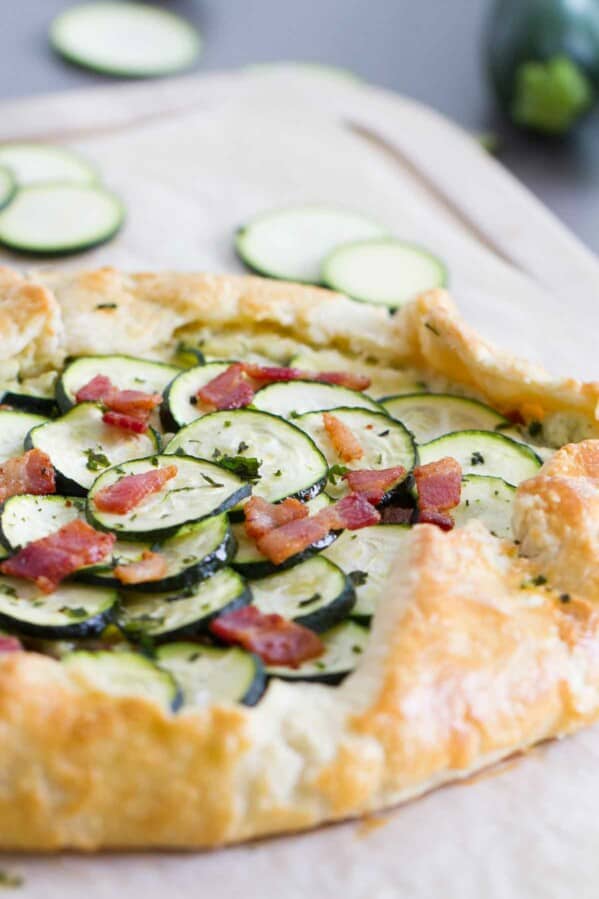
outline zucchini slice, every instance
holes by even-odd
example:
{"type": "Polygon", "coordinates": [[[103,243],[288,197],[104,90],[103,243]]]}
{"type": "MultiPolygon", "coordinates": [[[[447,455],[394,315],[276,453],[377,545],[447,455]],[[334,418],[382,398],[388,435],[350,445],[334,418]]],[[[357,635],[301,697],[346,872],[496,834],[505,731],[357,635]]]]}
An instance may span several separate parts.
{"type": "Polygon", "coordinates": [[[255,655],[238,648],[223,648],[188,642],[179,642],[161,646],[156,653],[156,663],[171,674],[180,686],[183,697],[183,707],[201,707],[218,702],[239,702],[248,706],[255,705],[263,693],[266,681],[264,669],[261,660],[255,655]]]}
{"type": "Polygon", "coordinates": [[[36,427],[47,423],[48,419],[43,416],[31,413],[11,410],[0,410],[0,463],[12,457],[21,455],[24,451],[26,438],[31,430],[36,427]]]}
{"type": "Polygon", "coordinates": [[[290,496],[308,499],[321,491],[326,483],[328,468],[325,457],[306,433],[298,427],[277,416],[248,409],[220,411],[207,414],[188,425],[176,434],[164,450],[167,454],[183,452],[188,455],[211,459],[217,463],[243,465],[244,460],[257,460],[259,464],[252,493],[273,503],[290,496]]]}
{"type": "Polygon", "coordinates": [[[125,635],[134,641],[149,637],[157,642],[195,636],[206,632],[209,624],[219,614],[231,611],[250,602],[252,597],[249,587],[239,574],[229,568],[223,568],[207,579],[178,593],[168,592],[158,594],[139,592],[126,593],[120,610],[118,622],[125,635]]]}
{"type": "Polygon", "coordinates": [[[389,233],[387,229],[359,214],[340,209],[307,205],[271,211],[258,215],[238,231],[236,237],[236,249],[239,256],[248,267],[259,273],[270,277],[307,283],[320,283],[322,262],[334,247],[350,241],[384,236],[389,233]]]}
{"type": "Polygon", "coordinates": [[[444,286],[447,282],[446,268],[441,261],[423,248],[414,246],[392,238],[375,239],[344,244],[334,249],[324,261],[321,274],[322,280],[328,287],[345,294],[356,300],[395,309],[427,290],[444,286]]]}
{"type": "Polygon", "coordinates": [[[15,178],[11,170],[5,166],[5,164],[0,161],[0,208],[4,207],[13,199],[16,189],[16,183],[15,178]]]}
{"type": "Polygon", "coordinates": [[[0,627],[6,627],[12,632],[43,638],[62,639],[91,637],[99,634],[110,620],[111,613],[117,602],[118,596],[115,590],[64,582],[51,594],[42,593],[33,583],[23,579],[0,575],[0,627]]]}
{"type": "Polygon", "coordinates": [[[40,415],[44,417],[52,417],[57,414],[58,410],[54,395],[45,396],[40,394],[20,392],[7,390],[2,397],[2,403],[13,407],[16,411],[20,411],[40,415]]]}
{"type": "Polygon", "coordinates": [[[509,422],[499,413],[482,403],[472,399],[446,394],[419,393],[415,394],[389,397],[383,400],[382,404],[390,416],[404,424],[412,432],[418,443],[425,443],[450,432],[469,430],[493,430],[509,426],[509,422]]]}
{"type": "Polygon", "coordinates": [[[99,565],[85,568],[77,575],[78,579],[87,583],[110,585],[122,590],[142,590],[147,593],[181,590],[209,577],[220,568],[226,566],[234,555],[236,544],[232,534],[227,515],[223,513],[179,528],[173,536],[160,543],[147,543],[116,541],[111,566],[99,565]],[[124,585],[114,575],[114,566],[140,560],[145,549],[158,552],[165,558],[167,565],[166,575],[158,581],[135,585],[124,585]]]}
{"type": "Polygon", "coordinates": [[[61,662],[68,670],[84,680],[100,691],[116,696],[127,696],[155,700],[166,709],[175,711],[181,706],[182,696],[179,687],[171,673],[158,666],[141,654],[127,651],[77,651],[68,653],[62,657],[61,662]]]}
{"type": "Polygon", "coordinates": [[[407,525],[377,525],[354,531],[344,531],[333,545],[326,549],[323,554],[328,559],[337,564],[348,575],[354,586],[357,599],[351,616],[365,623],[370,620],[383,593],[392,564],[410,529],[407,525]]]}
{"type": "Polygon", "coordinates": [[[295,381],[273,383],[259,390],[255,395],[252,406],[257,409],[288,419],[293,419],[307,412],[342,407],[363,408],[378,412],[384,411],[380,405],[363,393],[343,387],[319,382],[297,380],[295,381]]]}
{"type": "Polygon", "coordinates": [[[70,62],[103,74],[122,77],[152,77],[174,73],[189,68],[199,55],[201,44],[199,33],[189,22],[172,12],[136,2],[101,0],[87,4],[78,4],[60,14],[51,24],[50,39],[53,48],[70,62]]]}
{"type": "Polygon", "coordinates": [[[73,408],[60,418],[35,427],[29,433],[25,442],[26,448],[37,448],[47,453],[56,471],[58,489],[65,494],[84,495],[102,470],[129,460],[147,456],[157,450],[157,437],[151,428],[146,434],[136,434],[105,424],[102,420],[103,410],[97,403],[83,403],[73,408]]]}
{"type": "Polygon", "coordinates": [[[349,619],[320,635],[325,647],[325,653],[318,658],[304,662],[296,668],[281,666],[266,666],[267,675],[291,681],[304,680],[338,685],[357,665],[366,647],[370,633],[368,629],[349,619]]]}
{"type": "Polygon", "coordinates": [[[85,517],[85,500],[80,497],[65,497],[57,495],[40,495],[24,494],[10,497],[3,505],[0,511],[0,537],[8,548],[15,551],[34,541],[44,538],[76,519],[85,517]]]}
{"type": "MultiPolygon", "coordinates": [[[[401,464],[408,472],[415,466],[417,458],[417,451],[412,435],[402,423],[392,420],[385,413],[353,408],[334,408],[329,411],[351,430],[363,449],[365,455],[353,462],[343,463],[345,467],[352,469],[382,469],[401,464]]],[[[296,425],[308,433],[316,445],[324,454],[329,465],[339,464],[340,460],[327,434],[321,412],[310,412],[296,418],[296,425]]],[[[327,487],[328,494],[335,497],[340,496],[347,492],[346,483],[341,480],[336,483],[331,482],[327,487]]]]}
{"type": "Polygon", "coordinates": [[[365,375],[371,379],[371,386],[362,392],[380,402],[382,397],[416,393],[426,389],[426,384],[414,370],[404,370],[387,367],[381,362],[370,357],[366,360],[347,356],[336,350],[311,350],[307,349],[292,357],[289,363],[291,367],[310,372],[347,371],[365,375]]]}
{"type": "Polygon", "coordinates": [[[60,255],[83,251],[110,240],[122,227],[125,216],[124,206],[117,196],[100,186],[59,183],[44,183],[19,189],[11,203],[0,212],[0,242],[10,249],[32,255],[60,255]]]}
{"type": "Polygon", "coordinates": [[[478,519],[497,537],[513,539],[511,520],[514,500],[516,495],[516,488],[500,478],[477,475],[468,475],[462,480],[461,500],[459,506],[451,512],[457,527],[464,526],[469,520],[478,519]]]}
{"type": "Polygon", "coordinates": [[[77,358],[66,367],[56,384],[56,399],[61,411],[66,412],[75,405],[77,392],[97,375],[104,375],[109,377],[114,386],[121,390],[128,389],[140,390],[149,393],[163,393],[167,386],[182,371],[178,367],[164,363],[146,360],[124,355],[97,355],[77,358]]]}
{"type": "MultiPolygon", "coordinates": [[[[321,540],[312,544],[303,551],[291,557],[279,565],[275,565],[259,551],[254,541],[247,536],[243,522],[232,523],[232,529],[237,545],[236,554],[231,564],[237,570],[246,577],[255,580],[291,568],[329,546],[337,539],[338,532],[332,531],[321,540]]],[[[333,502],[324,492],[307,502],[310,516],[333,502]]]]}
{"type": "Polygon", "coordinates": [[[216,377],[228,369],[232,363],[226,362],[215,362],[199,365],[180,373],[167,388],[165,395],[165,401],[161,409],[161,416],[163,424],[166,430],[176,431],[205,414],[199,406],[196,399],[199,390],[216,377]]]}
{"type": "Polygon", "coordinates": [[[479,430],[464,430],[451,433],[419,446],[420,463],[425,464],[450,455],[460,463],[464,475],[473,474],[487,475],[501,478],[511,485],[517,486],[520,482],[535,475],[542,463],[540,459],[531,448],[499,433],[479,430]]]}
{"type": "Polygon", "coordinates": [[[315,556],[285,571],[273,574],[250,584],[254,603],[264,614],[277,613],[283,616],[318,632],[328,630],[346,617],[350,613],[356,602],[356,594],[351,580],[340,567],[321,556],[315,556]]]}
{"type": "Polygon", "coordinates": [[[95,167],[83,157],[71,150],[62,147],[39,143],[0,143],[0,166],[8,168],[13,175],[19,187],[48,182],[57,182],[90,185],[99,182],[99,174],[95,167]]]}
{"type": "Polygon", "coordinates": [[[103,530],[113,531],[118,535],[130,540],[162,540],[175,534],[180,527],[224,512],[236,505],[250,493],[251,487],[234,474],[208,461],[181,455],[158,455],[126,462],[109,469],[97,478],[88,494],[87,507],[88,518],[93,525],[103,530]],[[95,506],[94,498],[100,490],[113,484],[124,477],[174,465],[178,468],[177,475],[166,483],[162,490],[145,498],[141,504],[129,512],[121,514],[102,511],[95,506]]]}

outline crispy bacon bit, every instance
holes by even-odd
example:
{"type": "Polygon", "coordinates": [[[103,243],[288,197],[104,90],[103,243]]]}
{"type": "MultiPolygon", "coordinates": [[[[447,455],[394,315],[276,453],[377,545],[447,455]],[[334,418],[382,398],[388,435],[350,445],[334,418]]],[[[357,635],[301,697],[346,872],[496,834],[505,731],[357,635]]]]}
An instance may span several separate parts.
{"type": "Polygon", "coordinates": [[[358,440],[349,427],[336,416],[328,412],[324,412],[322,416],[325,429],[336,453],[345,462],[349,462],[357,460],[363,457],[364,451],[358,440]]]}
{"type": "Polygon", "coordinates": [[[245,376],[243,363],[234,363],[219,375],[214,378],[201,388],[197,395],[200,401],[209,409],[230,410],[245,407],[253,400],[254,392],[252,385],[245,376]]]}
{"type": "Polygon", "coordinates": [[[244,507],[246,532],[251,539],[257,539],[272,530],[294,520],[305,518],[309,513],[307,507],[297,499],[289,498],[278,504],[270,503],[258,496],[253,496],[244,507]]]}
{"type": "Polygon", "coordinates": [[[108,411],[103,414],[102,419],[105,424],[138,434],[146,433],[148,422],[140,418],[113,411],[108,411]]]}
{"type": "Polygon", "coordinates": [[[116,539],[113,534],[101,533],[95,530],[82,520],[77,519],[65,525],[53,534],[30,543],[13,556],[0,565],[0,570],[4,574],[32,580],[45,593],[52,593],[63,579],[84,566],[99,562],[110,552],[116,539]]]}
{"type": "Polygon", "coordinates": [[[292,521],[265,534],[257,540],[258,549],[275,564],[280,564],[289,558],[304,550],[313,543],[324,538],[331,530],[354,529],[376,524],[380,521],[380,516],[376,509],[360,494],[351,494],[323,509],[311,517],[292,521]]]}
{"type": "Polygon", "coordinates": [[[142,473],[125,476],[109,486],[102,488],[94,497],[93,502],[100,511],[116,514],[124,514],[135,508],[149,495],[159,492],[167,482],[176,476],[178,472],[176,465],[170,465],[164,468],[158,468],[142,473]]]}
{"type": "Polygon", "coordinates": [[[397,466],[386,469],[362,469],[346,472],[343,477],[352,491],[364,495],[371,504],[378,505],[389,490],[405,479],[407,471],[403,466],[397,466]]]}
{"type": "Polygon", "coordinates": [[[304,380],[328,383],[346,387],[356,390],[364,390],[370,386],[371,379],[364,375],[348,372],[316,372],[306,371],[294,368],[277,366],[263,366],[251,363],[245,363],[243,367],[246,374],[260,385],[282,381],[304,380]]]}
{"type": "Polygon", "coordinates": [[[49,456],[44,452],[38,449],[32,449],[21,456],[9,459],[0,466],[0,503],[12,496],[25,493],[39,495],[45,495],[55,493],[55,473],[49,456]]]}
{"type": "Polygon", "coordinates": [[[418,523],[427,523],[435,525],[446,531],[451,530],[454,526],[455,522],[450,514],[431,509],[426,508],[419,511],[418,519],[418,523]]]}
{"type": "Polygon", "coordinates": [[[323,655],[324,647],[321,640],[314,632],[303,626],[288,620],[277,614],[264,614],[257,607],[249,605],[219,616],[210,625],[211,632],[223,641],[240,645],[249,651],[256,653],[267,664],[297,667],[303,662],[323,655]]]}
{"type": "Polygon", "coordinates": [[[460,464],[454,459],[449,457],[414,468],[414,476],[418,492],[419,509],[434,509],[438,511],[447,511],[459,504],[461,493],[461,481],[462,473],[460,464]]]}
{"type": "Polygon", "coordinates": [[[147,429],[148,422],[152,412],[162,401],[162,396],[156,393],[152,394],[137,390],[120,390],[113,385],[109,377],[99,374],[77,391],[75,398],[78,403],[87,401],[100,402],[110,410],[104,414],[103,421],[107,424],[138,433],[144,433],[147,429]]]}
{"type": "Polygon", "coordinates": [[[4,653],[10,653],[23,651],[23,647],[18,638],[4,634],[0,634],[0,655],[4,653]]]}
{"type": "Polygon", "coordinates": [[[165,556],[159,553],[145,550],[142,555],[142,559],[138,561],[116,566],[114,569],[114,574],[119,581],[124,584],[137,584],[160,580],[166,575],[168,567],[167,560],[165,556]]]}

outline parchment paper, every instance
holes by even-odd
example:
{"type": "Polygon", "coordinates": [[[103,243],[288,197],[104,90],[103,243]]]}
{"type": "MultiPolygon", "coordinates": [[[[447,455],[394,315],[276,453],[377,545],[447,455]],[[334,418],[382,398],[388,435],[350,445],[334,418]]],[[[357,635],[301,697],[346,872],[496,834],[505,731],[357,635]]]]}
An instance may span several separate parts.
{"type": "MultiPolygon", "coordinates": [[[[453,292],[467,318],[494,340],[557,371],[598,379],[599,269],[591,256],[504,173],[446,123],[406,101],[341,78],[275,69],[264,73],[219,75],[152,86],[75,94],[0,106],[0,138],[80,135],[77,146],[99,164],[107,184],[122,194],[130,211],[127,226],[116,241],[67,263],[70,267],[112,264],[131,269],[242,270],[232,251],[233,229],[259,210],[299,202],[321,202],[360,210],[388,224],[400,236],[427,247],[447,260],[453,292]],[[543,276],[542,258],[549,260],[555,292],[543,276]],[[461,209],[456,186],[461,180],[470,184],[461,209]],[[418,167],[418,134],[426,166],[418,167]],[[475,214],[477,189],[481,197],[480,222],[475,214]],[[533,276],[508,263],[507,256],[533,276]]],[[[365,823],[349,823],[209,854],[113,854],[96,857],[3,857],[1,867],[23,875],[22,899],[102,899],[109,897],[249,899],[339,899],[534,899],[598,899],[599,884],[599,729],[592,729],[561,743],[550,743],[470,784],[449,787],[365,823]]],[[[32,263],[6,254],[0,260],[25,268],[32,263]]]]}

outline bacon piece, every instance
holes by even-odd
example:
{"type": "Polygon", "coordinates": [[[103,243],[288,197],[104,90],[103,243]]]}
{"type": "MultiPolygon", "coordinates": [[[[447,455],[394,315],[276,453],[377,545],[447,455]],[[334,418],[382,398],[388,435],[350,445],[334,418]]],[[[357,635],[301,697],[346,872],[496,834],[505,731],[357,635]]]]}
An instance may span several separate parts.
{"type": "Polygon", "coordinates": [[[251,539],[257,539],[272,530],[294,520],[305,518],[309,513],[307,507],[297,499],[289,498],[278,504],[270,503],[258,496],[252,496],[244,507],[246,532],[251,539]]]}
{"type": "Polygon", "coordinates": [[[420,509],[433,509],[437,511],[446,511],[458,505],[460,501],[462,472],[460,464],[454,459],[450,457],[445,458],[414,468],[414,476],[418,492],[418,500],[420,509]]]}
{"type": "Polygon", "coordinates": [[[142,559],[138,561],[116,566],[114,569],[114,574],[119,581],[124,584],[136,584],[160,580],[166,575],[168,569],[168,565],[166,557],[159,553],[145,550],[142,555],[142,559]]]}
{"type": "Polygon", "coordinates": [[[179,469],[174,465],[170,465],[164,468],[158,468],[142,473],[125,476],[109,486],[103,488],[94,496],[93,501],[96,507],[102,511],[115,514],[124,514],[130,511],[140,504],[149,495],[159,492],[167,482],[177,475],[179,469]]]}
{"type": "Polygon", "coordinates": [[[32,449],[21,456],[9,459],[0,466],[0,502],[3,502],[11,496],[22,494],[46,495],[55,493],[55,473],[49,456],[44,452],[38,449],[32,449]]]}
{"type": "Polygon", "coordinates": [[[351,494],[337,502],[321,510],[312,517],[292,521],[265,534],[257,540],[258,549],[275,564],[280,564],[289,558],[304,550],[313,543],[324,538],[331,530],[354,529],[376,524],[380,521],[380,513],[360,494],[351,494]]]}
{"type": "Polygon", "coordinates": [[[288,620],[277,614],[264,614],[257,607],[249,605],[217,617],[210,625],[211,632],[225,642],[238,644],[249,651],[256,653],[266,664],[298,667],[302,662],[322,656],[325,646],[314,632],[303,626],[288,620]]]}
{"type": "Polygon", "coordinates": [[[289,367],[275,366],[264,366],[252,363],[245,363],[243,367],[246,374],[260,385],[282,381],[303,380],[323,382],[348,387],[355,390],[363,390],[370,386],[371,379],[364,375],[348,372],[312,372],[289,367]]]}
{"type": "Polygon", "coordinates": [[[137,417],[113,411],[108,411],[103,414],[102,419],[105,424],[138,434],[146,433],[148,425],[148,421],[137,417]]]}
{"type": "Polygon", "coordinates": [[[116,391],[107,401],[110,410],[128,415],[140,417],[146,417],[162,402],[162,398],[161,394],[125,389],[127,390],[116,391]]]}
{"type": "Polygon", "coordinates": [[[63,579],[84,566],[99,562],[111,551],[116,538],[113,534],[102,533],[95,530],[82,520],[76,519],[48,536],[32,542],[19,551],[16,555],[3,562],[0,567],[3,574],[19,577],[34,581],[40,590],[46,593],[52,593],[63,579]]]}
{"type": "Polygon", "coordinates": [[[10,635],[0,634],[0,655],[4,653],[10,653],[23,651],[24,649],[19,639],[10,635]]]}
{"type": "Polygon", "coordinates": [[[362,469],[346,472],[343,476],[352,491],[364,495],[371,504],[378,505],[389,490],[404,479],[407,472],[403,466],[397,466],[385,469],[362,469]]]}
{"type": "Polygon", "coordinates": [[[111,396],[116,390],[109,377],[99,374],[78,390],[75,397],[77,403],[88,402],[101,402],[111,396]]]}
{"type": "Polygon", "coordinates": [[[349,462],[357,460],[363,457],[364,451],[360,443],[349,427],[336,416],[328,412],[324,412],[322,416],[325,429],[336,453],[345,462],[349,462]]]}
{"type": "Polygon", "coordinates": [[[451,530],[454,526],[455,522],[451,515],[445,512],[441,512],[431,508],[421,509],[418,515],[418,523],[427,523],[435,525],[446,531],[451,530]]]}
{"type": "Polygon", "coordinates": [[[245,376],[243,363],[233,363],[223,372],[214,378],[201,388],[197,395],[203,404],[211,409],[226,410],[241,408],[249,404],[254,396],[254,390],[251,384],[245,376]]]}

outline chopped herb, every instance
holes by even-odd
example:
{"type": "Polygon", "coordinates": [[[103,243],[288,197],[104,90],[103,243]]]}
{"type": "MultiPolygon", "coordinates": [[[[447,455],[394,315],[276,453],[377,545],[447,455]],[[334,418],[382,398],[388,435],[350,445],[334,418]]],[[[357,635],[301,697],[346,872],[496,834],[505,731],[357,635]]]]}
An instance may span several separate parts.
{"type": "Polygon", "coordinates": [[[348,467],[341,464],[334,464],[329,468],[328,477],[329,482],[336,486],[339,479],[340,479],[349,471],[348,467]]]}
{"type": "Polygon", "coordinates": [[[4,870],[0,870],[0,887],[5,888],[17,888],[22,886],[24,882],[24,879],[21,875],[8,872],[4,870]]]}
{"type": "Polygon", "coordinates": [[[136,377],[134,377],[133,380],[135,383],[142,384],[146,384],[145,379],[142,378],[138,376],[136,377]]]}
{"type": "Polygon", "coordinates": [[[262,460],[252,457],[235,456],[221,455],[217,463],[222,467],[232,472],[242,479],[251,483],[255,483],[260,478],[259,471],[262,464],[262,460]]]}
{"type": "Polygon", "coordinates": [[[155,467],[158,467],[159,463],[158,457],[157,456],[153,456],[150,460],[151,465],[155,467]]]}
{"type": "Polygon", "coordinates": [[[273,476],[278,478],[282,476],[282,472],[281,469],[276,469],[278,470],[274,472],[273,476]]]}
{"type": "Polygon", "coordinates": [[[242,440],[239,444],[237,450],[237,454],[239,455],[246,451],[249,447],[249,446],[246,442],[242,440]]]}
{"type": "Polygon", "coordinates": [[[189,401],[192,406],[196,406],[198,403],[198,397],[195,395],[193,395],[189,397],[189,401]]]}
{"type": "Polygon", "coordinates": [[[82,618],[87,617],[87,610],[82,607],[76,607],[74,608],[70,607],[64,606],[59,608],[59,612],[60,612],[69,618],[78,619],[82,618]]]}
{"type": "Polygon", "coordinates": [[[0,584],[0,592],[4,594],[15,598],[17,597],[17,593],[15,588],[6,584],[0,584]]]}
{"type": "Polygon", "coordinates": [[[363,650],[361,646],[357,644],[356,644],[352,646],[352,652],[356,654],[359,654],[363,652],[363,650]]]}
{"type": "Polygon", "coordinates": [[[185,451],[182,447],[178,447],[175,451],[175,453],[173,454],[180,456],[185,456],[186,455],[185,451]]]}
{"type": "Polygon", "coordinates": [[[425,327],[437,336],[441,336],[438,330],[429,322],[425,322],[425,327]]]}
{"type": "Polygon", "coordinates": [[[500,431],[509,429],[513,426],[512,422],[508,421],[504,421],[506,422],[501,422],[496,425],[495,424],[494,430],[496,431],[500,431]]]}
{"type": "MultiPolygon", "coordinates": [[[[212,488],[220,488],[224,487],[224,484],[218,482],[209,476],[201,472],[201,476],[212,488]]],[[[189,489],[195,489],[193,488],[186,488],[189,489]]],[[[181,489],[186,489],[185,487],[181,489]]],[[[175,491],[170,491],[173,492],[175,491]]]]}
{"type": "Polygon", "coordinates": [[[529,433],[531,437],[535,438],[539,437],[542,433],[543,427],[541,422],[537,420],[534,420],[529,423],[528,428],[529,433]]]}
{"type": "Polygon", "coordinates": [[[299,602],[299,607],[304,607],[318,601],[322,598],[322,593],[316,592],[310,597],[299,602]]]}
{"type": "Polygon", "coordinates": [[[368,572],[360,570],[354,570],[349,573],[349,577],[351,581],[354,586],[361,586],[365,584],[369,576],[368,572]]]}
{"type": "Polygon", "coordinates": [[[326,665],[324,662],[320,661],[316,661],[315,664],[315,668],[319,669],[320,670],[324,670],[326,669],[326,665]]]}
{"type": "Polygon", "coordinates": [[[86,468],[90,471],[98,471],[110,467],[111,463],[107,456],[103,452],[98,452],[90,448],[83,451],[84,456],[87,458],[86,468]]]}
{"type": "Polygon", "coordinates": [[[97,304],[95,308],[99,310],[115,309],[119,307],[117,303],[106,302],[108,303],[103,303],[97,304]]]}
{"type": "Polygon", "coordinates": [[[381,465],[383,460],[382,454],[380,453],[379,453],[376,458],[375,463],[377,465],[381,465]]]}
{"type": "Polygon", "coordinates": [[[377,436],[380,437],[385,437],[389,435],[390,431],[390,429],[386,429],[378,434],[377,436]]]}
{"type": "Polygon", "coordinates": [[[224,429],[225,428],[227,428],[231,427],[232,423],[230,420],[226,420],[223,424],[224,429]]]}
{"type": "Polygon", "coordinates": [[[561,602],[566,603],[570,602],[571,598],[570,594],[566,593],[561,593],[563,594],[560,594],[559,598],[561,602]]]}
{"type": "Polygon", "coordinates": [[[479,451],[474,451],[471,455],[470,464],[474,466],[486,463],[484,457],[479,451]]]}
{"type": "Polygon", "coordinates": [[[190,662],[195,662],[199,657],[200,659],[201,653],[197,652],[193,652],[188,658],[189,663],[190,662]]]}
{"type": "Polygon", "coordinates": [[[532,578],[532,584],[535,586],[541,586],[546,584],[547,582],[547,578],[543,575],[540,574],[532,578]]]}
{"type": "Polygon", "coordinates": [[[292,410],[289,414],[289,418],[293,419],[297,419],[300,415],[296,410],[292,410]]]}

